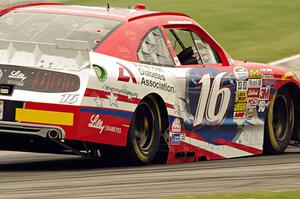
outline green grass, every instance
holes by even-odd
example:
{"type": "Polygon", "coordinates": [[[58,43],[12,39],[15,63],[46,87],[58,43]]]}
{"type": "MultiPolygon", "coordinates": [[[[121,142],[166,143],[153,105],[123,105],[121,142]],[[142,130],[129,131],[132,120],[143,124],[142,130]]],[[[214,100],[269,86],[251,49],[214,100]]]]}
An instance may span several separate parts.
{"type": "Polygon", "coordinates": [[[74,0],[67,3],[82,4],[105,5],[108,1],[112,7],[128,7],[128,5],[134,5],[137,3],[142,3],[146,4],[147,8],[151,10],[172,11],[187,13],[208,31],[223,47],[233,58],[262,62],[268,62],[292,55],[300,52],[300,31],[299,24],[300,14],[299,10],[300,4],[299,0],[206,0],[128,0],[74,0]]]}
{"type": "Polygon", "coordinates": [[[291,191],[273,192],[266,192],[268,191],[262,192],[252,192],[236,193],[232,193],[212,194],[205,194],[197,196],[181,196],[169,198],[170,199],[221,199],[219,198],[224,199],[295,199],[300,198],[300,190],[295,190],[291,191]]]}

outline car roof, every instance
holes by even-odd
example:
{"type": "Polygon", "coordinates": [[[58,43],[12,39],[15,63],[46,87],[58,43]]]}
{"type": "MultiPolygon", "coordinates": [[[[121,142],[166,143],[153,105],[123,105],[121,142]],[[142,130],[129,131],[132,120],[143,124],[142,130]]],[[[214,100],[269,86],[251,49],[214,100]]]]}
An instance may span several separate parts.
{"type": "Polygon", "coordinates": [[[9,9],[9,11],[33,12],[51,13],[64,14],[76,15],[93,17],[106,18],[122,21],[130,21],[146,17],[165,15],[183,16],[188,17],[186,14],[170,12],[163,12],[151,11],[143,9],[133,9],[115,8],[111,7],[109,8],[105,7],[87,6],[74,5],[52,4],[46,4],[40,3],[38,4],[30,4],[18,6],[9,9]]]}

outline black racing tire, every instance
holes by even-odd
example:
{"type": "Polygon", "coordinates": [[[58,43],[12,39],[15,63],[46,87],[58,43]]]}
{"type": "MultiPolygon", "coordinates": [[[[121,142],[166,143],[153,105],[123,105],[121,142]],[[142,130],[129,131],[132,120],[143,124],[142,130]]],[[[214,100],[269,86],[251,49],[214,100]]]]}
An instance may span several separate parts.
{"type": "Polygon", "coordinates": [[[294,117],[295,113],[294,107],[293,100],[289,92],[285,89],[280,89],[276,95],[275,94],[269,106],[267,113],[265,125],[264,142],[263,150],[265,154],[280,154],[284,152],[288,145],[291,138],[292,133],[294,125],[294,117]]]}
{"type": "Polygon", "coordinates": [[[150,164],[153,160],[158,152],[160,141],[161,118],[159,108],[155,101],[152,98],[148,97],[141,101],[136,110],[132,119],[128,134],[127,145],[128,158],[130,164],[141,165],[150,164]]]}

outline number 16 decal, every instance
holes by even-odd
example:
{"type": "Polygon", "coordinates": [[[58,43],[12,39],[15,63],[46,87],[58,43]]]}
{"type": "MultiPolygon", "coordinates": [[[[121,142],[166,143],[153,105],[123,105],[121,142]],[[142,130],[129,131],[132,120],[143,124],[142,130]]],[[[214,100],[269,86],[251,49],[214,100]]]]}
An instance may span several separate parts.
{"type": "Polygon", "coordinates": [[[195,117],[194,123],[194,127],[203,125],[205,119],[211,125],[218,125],[222,123],[225,117],[229,104],[231,96],[231,92],[229,88],[221,88],[221,83],[222,77],[227,73],[224,72],[217,75],[212,83],[212,88],[211,85],[211,75],[206,73],[198,83],[202,85],[202,87],[197,107],[195,117]]]}

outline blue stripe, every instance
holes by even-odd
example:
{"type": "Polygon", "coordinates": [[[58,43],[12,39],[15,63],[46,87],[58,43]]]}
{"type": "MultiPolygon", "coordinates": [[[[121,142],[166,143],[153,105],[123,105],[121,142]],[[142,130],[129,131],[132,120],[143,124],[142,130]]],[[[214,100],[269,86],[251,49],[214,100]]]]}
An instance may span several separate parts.
{"type": "Polygon", "coordinates": [[[133,113],[131,112],[115,110],[107,110],[92,108],[82,108],[81,107],[80,112],[97,113],[96,114],[108,115],[117,117],[126,118],[131,120],[132,116],[133,113]]]}

